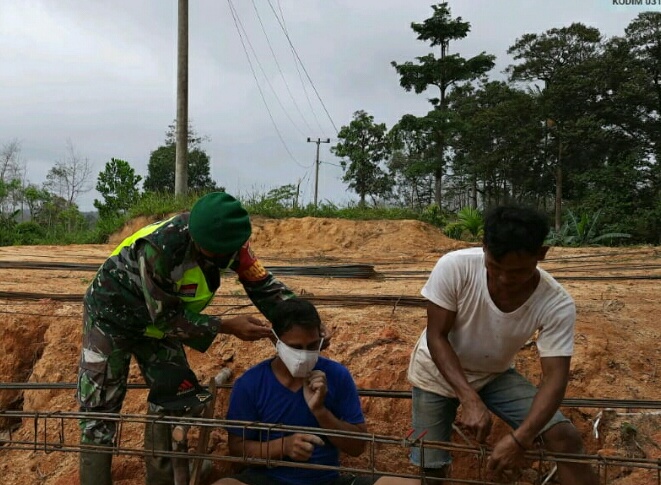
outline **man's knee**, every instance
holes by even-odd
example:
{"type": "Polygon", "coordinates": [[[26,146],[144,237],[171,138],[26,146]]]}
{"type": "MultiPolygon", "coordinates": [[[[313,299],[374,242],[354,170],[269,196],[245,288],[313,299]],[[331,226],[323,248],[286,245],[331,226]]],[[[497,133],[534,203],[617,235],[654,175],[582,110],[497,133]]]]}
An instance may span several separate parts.
{"type": "Polygon", "coordinates": [[[545,446],[549,451],[553,451],[561,453],[579,454],[584,452],[582,437],[576,428],[569,422],[563,422],[557,424],[545,432],[542,436],[545,446]]]}

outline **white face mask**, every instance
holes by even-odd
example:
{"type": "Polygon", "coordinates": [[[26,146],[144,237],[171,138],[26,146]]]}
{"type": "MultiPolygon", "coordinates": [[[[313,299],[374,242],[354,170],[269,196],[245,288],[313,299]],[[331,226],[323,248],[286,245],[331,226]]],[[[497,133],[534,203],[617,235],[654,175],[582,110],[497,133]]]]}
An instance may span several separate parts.
{"type": "Polygon", "coordinates": [[[314,351],[310,351],[301,349],[295,349],[282,342],[276,335],[276,352],[293,377],[298,378],[306,377],[308,373],[314,369],[319,357],[321,347],[323,343],[323,337],[318,350],[314,351]]]}

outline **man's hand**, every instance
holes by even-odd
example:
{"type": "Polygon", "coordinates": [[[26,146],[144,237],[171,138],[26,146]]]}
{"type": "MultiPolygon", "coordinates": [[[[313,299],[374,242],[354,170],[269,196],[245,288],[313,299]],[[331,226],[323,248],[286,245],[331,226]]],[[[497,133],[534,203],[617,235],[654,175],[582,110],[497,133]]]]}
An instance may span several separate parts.
{"type": "Polygon", "coordinates": [[[324,403],[327,391],[327,385],[326,376],[324,372],[320,370],[313,370],[306,378],[303,388],[304,396],[306,402],[313,414],[324,409],[324,403]]]}
{"type": "Polygon", "coordinates": [[[487,470],[497,479],[505,478],[511,481],[512,477],[508,476],[514,470],[520,467],[525,450],[517,443],[512,435],[508,434],[497,443],[487,461],[487,470]]]}
{"type": "Polygon", "coordinates": [[[323,446],[324,442],[321,438],[315,435],[311,434],[295,433],[284,438],[284,454],[292,459],[292,460],[304,462],[309,460],[314,450],[315,445],[318,446],[323,446]]]}
{"type": "Polygon", "coordinates": [[[458,423],[459,425],[473,433],[478,443],[484,443],[490,432],[492,424],[492,420],[490,412],[483,402],[479,398],[472,401],[462,402],[462,411],[461,418],[458,423]]]}
{"type": "Polygon", "coordinates": [[[230,319],[222,319],[221,324],[221,332],[233,335],[244,341],[253,341],[268,337],[272,335],[271,328],[261,320],[255,317],[246,315],[240,315],[230,319]]]}

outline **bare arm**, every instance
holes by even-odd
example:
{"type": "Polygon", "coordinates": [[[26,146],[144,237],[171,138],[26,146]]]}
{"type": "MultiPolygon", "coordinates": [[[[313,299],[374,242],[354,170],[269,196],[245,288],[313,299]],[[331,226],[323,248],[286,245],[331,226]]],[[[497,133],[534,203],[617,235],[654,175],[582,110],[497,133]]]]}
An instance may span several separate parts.
{"type": "Polygon", "coordinates": [[[300,433],[294,433],[294,434],[268,441],[245,440],[240,436],[229,433],[228,442],[229,451],[231,455],[265,459],[281,460],[288,457],[296,461],[307,461],[311,456],[315,446],[324,446],[323,440],[316,435],[300,433]]]}
{"type": "Polygon", "coordinates": [[[531,448],[533,441],[544,426],[558,409],[564,396],[569,375],[570,357],[549,357],[540,359],[543,372],[543,380],[533,401],[530,411],[519,428],[510,435],[506,435],[496,444],[487,464],[488,469],[494,471],[497,476],[504,470],[514,468],[524,449],[531,448]]]}
{"type": "Polygon", "coordinates": [[[427,343],[432,358],[436,366],[455,392],[462,406],[462,424],[474,432],[478,442],[484,442],[489,434],[491,423],[491,415],[477,393],[468,382],[458,357],[449,341],[448,336],[455,322],[456,312],[450,311],[431,302],[427,303],[427,343]]]}
{"type": "MultiPolygon", "coordinates": [[[[324,407],[321,411],[315,412],[315,416],[319,423],[321,428],[330,430],[334,430],[356,432],[366,432],[367,428],[365,424],[351,424],[345,421],[339,419],[330,411],[324,407]]],[[[364,452],[366,443],[364,440],[345,437],[327,436],[328,440],[336,447],[343,452],[351,456],[358,456],[364,452]]]]}
{"type": "Polygon", "coordinates": [[[569,376],[571,357],[548,357],[540,359],[543,373],[542,382],[534,399],[529,413],[521,425],[515,432],[517,439],[527,446],[531,446],[533,441],[540,431],[553,416],[560,406],[561,402],[564,397],[569,376]]]}
{"type": "MultiPolygon", "coordinates": [[[[325,397],[327,392],[326,375],[321,370],[313,370],[307,378],[303,389],[306,402],[311,411],[317,420],[321,428],[330,430],[334,430],[354,432],[365,432],[367,428],[364,423],[356,424],[352,424],[338,418],[325,406],[325,397]]],[[[328,440],[336,447],[343,452],[353,456],[358,456],[363,453],[366,444],[364,440],[347,437],[328,436],[328,440]]]]}

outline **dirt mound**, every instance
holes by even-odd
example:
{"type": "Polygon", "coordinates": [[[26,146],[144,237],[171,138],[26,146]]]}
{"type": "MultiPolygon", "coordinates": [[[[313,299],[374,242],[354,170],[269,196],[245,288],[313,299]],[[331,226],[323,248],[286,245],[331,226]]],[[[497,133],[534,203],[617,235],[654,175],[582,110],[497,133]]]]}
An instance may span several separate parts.
{"type": "MultiPolygon", "coordinates": [[[[258,253],[266,252],[279,254],[284,257],[290,256],[321,257],[333,256],[346,258],[358,255],[376,259],[387,257],[392,259],[444,253],[450,250],[465,247],[466,243],[448,238],[439,228],[423,222],[414,220],[356,220],[317,218],[313,217],[278,219],[270,219],[259,217],[252,217],[253,231],[251,242],[258,253]]],[[[126,237],[155,220],[148,218],[140,217],[130,221],[120,231],[109,238],[109,243],[118,244],[126,237]]]]}

